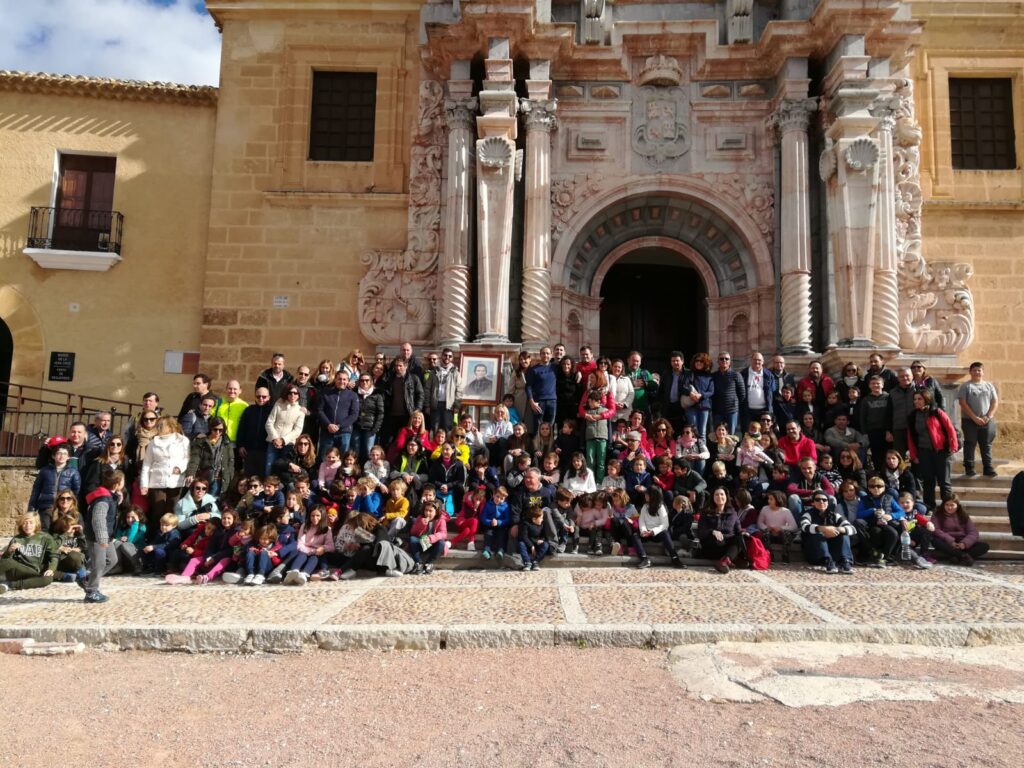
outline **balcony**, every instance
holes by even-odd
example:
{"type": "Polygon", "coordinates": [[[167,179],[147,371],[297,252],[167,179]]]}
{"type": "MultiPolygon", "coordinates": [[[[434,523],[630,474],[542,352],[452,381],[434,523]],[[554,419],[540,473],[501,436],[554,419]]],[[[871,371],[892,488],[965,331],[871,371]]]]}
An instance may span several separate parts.
{"type": "Polygon", "coordinates": [[[32,207],[27,242],[23,252],[44,269],[63,269],[93,271],[105,271],[121,261],[121,241],[123,229],[123,216],[121,212],[49,207],[32,207]]]}

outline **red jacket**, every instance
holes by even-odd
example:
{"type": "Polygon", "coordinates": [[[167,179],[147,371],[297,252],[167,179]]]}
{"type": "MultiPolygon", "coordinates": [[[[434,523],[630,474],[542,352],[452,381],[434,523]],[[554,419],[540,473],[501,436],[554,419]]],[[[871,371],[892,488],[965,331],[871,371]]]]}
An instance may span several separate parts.
{"type": "Polygon", "coordinates": [[[959,448],[958,440],[955,428],[945,411],[936,408],[926,412],[915,410],[908,419],[908,428],[907,433],[910,456],[912,461],[916,461],[918,457],[916,422],[924,412],[925,414],[927,429],[931,439],[932,445],[928,447],[936,451],[946,450],[950,453],[955,453],[959,448]]]}
{"type": "Polygon", "coordinates": [[[833,380],[827,375],[823,374],[820,380],[816,382],[808,375],[803,378],[798,382],[796,390],[796,399],[799,403],[802,391],[806,389],[810,389],[816,393],[819,386],[821,390],[821,402],[823,402],[829,393],[833,391],[835,387],[833,380]]]}
{"type": "Polygon", "coordinates": [[[447,537],[447,527],[446,516],[441,512],[432,522],[433,524],[432,531],[429,523],[422,517],[418,517],[411,527],[410,534],[410,538],[419,538],[426,534],[431,544],[435,544],[439,541],[444,541],[447,537]]]}
{"type": "Polygon", "coordinates": [[[794,466],[798,465],[801,460],[806,457],[813,458],[817,463],[817,449],[813,440],[805,435],[801,435],[800,439],[794,443],[788,436],[784,436],[778,440],[778,447],[783,454],[784,460],[787,465],[794,466]]]}

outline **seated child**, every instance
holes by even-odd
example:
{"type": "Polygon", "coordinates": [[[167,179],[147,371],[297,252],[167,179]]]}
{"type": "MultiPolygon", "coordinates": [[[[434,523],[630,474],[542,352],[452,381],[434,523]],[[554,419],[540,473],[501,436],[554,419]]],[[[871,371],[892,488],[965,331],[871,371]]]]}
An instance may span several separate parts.
{"type": "Polygon", "coordinates": [[[318,470],[316,488],[329,489],[342,467],[341,452],[338,447],[334,446],[329,449],[325,457],[318,470]]]}
{"type": "Polygon", "coordinates": [[[379,519],[381,515],[382,498],[377,488],[382,484],[375,477],[365,476],[359,479],[356,488],[356,498],[352,508],[356,511],[367,514],[379,519]]]}
{"type": "Polygon", "coordinates": [[[607,490],[612,490],[618,488],[625,489],[625,480],[621,473],[622,469],[621,461],[617,458],[608,459],[605,476],[600,485],[600,489],[607,490]]]}
{"type": "Polygon", "coordinates": [[[53,520],[51,528],[51,533],[58,547],[59,559],[54,580],[62,582],[74,582],[76,578],[84,579],[87,574],[85,566],[86,558],[87,544],[77,512],[73,511],[57,515],[53,520]]]}
{"type": "Polygon", "coordinates": [[[140,573],[142,569],[142,563],[139,552],[145,543],[146,533],[146,526],[143,520],[143,510],[137,506],[132,506],[118,516],[118,522],[108,545],[113,548],[117,557],[117,566],[113,572],[132,574],[140,573]]]}
{"type": "Polygon", "coordinates": [[[308,582],[311,575],[321,567],[325,569],[327,564],[326,553],[334,551],[334,541],[325,510],[321,505],[310,511],[308,518],[299,531],[296,541],[296,552],[289,561],[283,583],[287,585],[303,586],[308,582]]]}
{"type": "Polygon", "coordinates": [[[607,502],[606,495],[602,492],[600,493],[586,494],[577,498],[577,524],[581,534],[585,532],[588,537],[588,554],[599,556],[603,554],[604,547],[607,543],[607,527],[610,522],[607,509],[607,502]]]}
{"type": "Polygon", "coordinates": [[[391,481],[388,490],[389,494],[383,512],[382,525],[387,526],[387,534],[390,541],[394,542],[400,531],[406,527],[410,507],[409,500],[404,496],[408,486],[405,481],[399,478],[391,481]]]}
{"type": "Polygon", "coordinates": [[[144,573],[155,573],[162,576],[167,572],[169,559],[172,554],[176,552],[181,542],[181,534],[177,527],[179,522],[177,516],[172,513],[166,513],[159,520],[159,533],[150,544],[143,547],[141,557],[144,573]]]}
{"type": "Polygon", "coordinates": [[[531,505],[519,525],[518,547],[522,560],[522,570],[538,570],[540,562],[548,552],[550,548],[550,544],[547,538],[548,533],[543,509],[538,505],[531,505]]]}
{"type": "Polygon", "coordinates": [[[416,519],[410,531],[408,550],[416,564],[413,573],[417,575],[424,575],[432,573],[434,568],[434,561],[446,553],[447,536],[446,515],[441,513],[436,502],[424,503],[421,516],[416,519]]]}
{"type": "Polygon", "coordinates": [[[693,550],[694,537],[692,529],[695,517],[693,504],[688,496],[680,494],[672,498],[672,511],[670,519],[670,531],[673,538],[684,549],[693,550]]]}
{"type": "Polygon", "coordinates": [[[525,473],[531,467],[531,460],[529,455],[520,455],[513,460],[512,468],[507,472],[506,479],[506,486],[513,489],[517,487],[522,483],[525,473]]]}
{"type": "Polygon", "coordinates": [[[632,462],[626,473],[625,486],[631,503],[635,506],[644,503],[644,495],[648,489],[654,485],[654,480],[647,468],[647,460],[638,455],[632,462]]]}
{"type": "Polygon", "coordinates": [[[363,468],[364,477],[373,478],[376,482],[376,490],[382,494],[387,494],[387,489],[386,482],[390,472],[390,465],[386,458],[386,454],[383,447],[379,445],[374,445],[369,452],[369,457],[363,468]]]}
{"type": "Polygon", "coordinates": [[[774,490],[768,492],[766,496],[767,502],[766,506],[762,507],[757,519],[757,528],[761,531],[762,542],[771,550],[772,544],[781,544],[782,563],[790,563],[790,546],[798,531],[798,526],[787,504],[787,498],[785,492],[774,490]]]}
{"type": "Polygon", "coordinates": [[[219,526],[220,520],[211,518],[196,526],[192,533],[183,541],[172,562],[172,570],[182,567],[181,573],[169,573],[165,578],[166,583],[174,585],[187,584],[191,583],[193,575],[198,567],[205,562],[207,551],[219,526]]]}
{"type": "Polygon", "coordinates": [[[638,554],[641,560],[638,567],[643,568],[650,567],[651,562],[642,545],[644,541],[659,541],[662,545],[673,566],[677,568],[686,568],[675,549],[670,532],[669,516],[665,506],[661,489],[655,486],[648,489],[645,495],[645,503],[639,514],[639,532],[640,544],[637,548],[638,554]]]}
{"type": "Polygon", "coordinates": [[[558,487],[555,492],[555,503],[553,507],[544,509],[545,517],[545,522],[548,526],[549,541],[556,546],[558,552],[567,552],[571,554],[578,554],[579,542],[579,532],[576,522],[576,511],[573,507],[574,494],[565,487],[558,487]]]}
{"type": "Polygon", "coordinates": [[[457,535],[451,539],[450,545],[453,547],[466,540],[466,551],[475,551],[475,538],[479,525],[479,518],[487,498],[487,491],[485,487],[481,486],[471,490],[466,491],[461,508],[454,521],[457,531],[457,535]]]}
{"type": "Polygon", "coordinates": [[[245,556],[245,568],[246,574],[242,582],[245,585],[259,585],[264,583],[266,577],[274,566],[274,560],[273,547],[277,538],[277,525],[268,524],[260,527],[248,547],[245,556]]]}
{"type": "Polygon", "coordinates": [[[256,530],[254,520],[241,520],[236,527],[236,531],[229,541],[231,549],[231,561],[222,574],[222,580],[229,584],[236,584],[243,580],[246,574],[245,569],[245,561],[246,553],[256,530]]]}

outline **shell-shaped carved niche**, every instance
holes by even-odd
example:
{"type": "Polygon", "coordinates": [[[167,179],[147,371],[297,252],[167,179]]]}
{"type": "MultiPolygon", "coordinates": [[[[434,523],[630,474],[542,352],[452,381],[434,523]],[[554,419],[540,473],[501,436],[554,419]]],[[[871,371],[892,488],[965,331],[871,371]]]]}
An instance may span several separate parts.
{"type": "Polygon", "coordinates": [[[862,172],[873,168],[879,160],[880,152],[878,144],[867,138],[860,138],[849,144],[844,153],[844,157],[847,167],[853,171],[862,172]]]}
{"type": "Polygon", "coordinates": [[[834,149],[831,145],[823,150],[819,158],[819,173],[821,180],[827,182],[837,170],[837,161],[834,149]]]}
{"type": "Polygon", "coordinates": [[[513,144],[502,137],[492,136],[480,141],[477,146],[477,156],[480,163],[485,167],[490,168],[507,167],[512,163],[513,155],[513,144]]]}

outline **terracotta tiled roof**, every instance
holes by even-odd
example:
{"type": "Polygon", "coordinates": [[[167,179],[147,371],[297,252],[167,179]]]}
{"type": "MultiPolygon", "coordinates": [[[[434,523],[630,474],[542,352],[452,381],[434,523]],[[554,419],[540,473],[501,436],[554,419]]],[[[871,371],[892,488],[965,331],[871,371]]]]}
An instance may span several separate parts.
{"type": "Polygon", "coordinates": [[[86,96],[95,98],[135,101],[179,102],[187,104],[204,105],[216,104],[218,89],[212,86],[185,85],[173,83],[130,80],[71,75],[61,75],[0,70],[0,90],[22,92],[86,96]]]}

